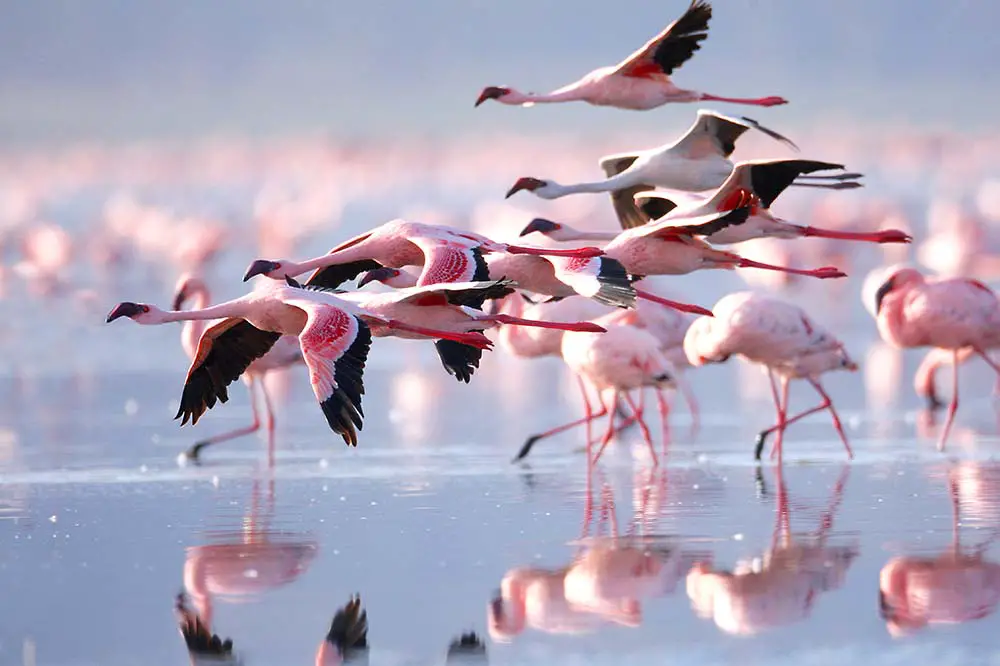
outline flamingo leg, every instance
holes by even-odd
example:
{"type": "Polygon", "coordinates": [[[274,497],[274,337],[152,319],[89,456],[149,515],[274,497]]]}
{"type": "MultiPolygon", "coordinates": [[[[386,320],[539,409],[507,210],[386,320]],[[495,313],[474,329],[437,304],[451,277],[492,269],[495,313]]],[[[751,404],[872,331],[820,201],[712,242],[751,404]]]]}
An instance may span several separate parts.
{"type": "Polygon", "coordinates": [[[661,419],[661,427],[663,439],[662,453],[667,456],[670,437],[669,417],[670,407],[662,389],[656,387],[656,393],[659,411],[661,419]]]}
{"type": "Polygon", "coordinates": [[[385,325],[390,329],[410,332],[430,338],[439,339],[444,339],[472,346],[480,349],[489,350],[494,343],[481,332],[456,332],[439,330],[416,326],[395,319],[386,321],[385,325]]]}
{"type": "MultiPolygon", "coordinates": [[[[782,408],[778,385],[773,371],[768,367],[767,373],[773,401],[776,411],[779,424],[781,420],[781,414],[782,408]]],[[[760,460],[766,439],[766,435],[759,433],[755,442],[754,457],[756,461],[760,460]]],[[[773,429],[777,429],[776,425],[773,429]]]]}
{"type": "Polygon", "coordinates": [[[582,418],[551,429],[542,433],[530,436],[526,441],[512,462],[516,462],[526,457],[530,452],[535,443],[540,440],[560,433],[591,421],[608,413],[607,407],[602,402],[602,406],[600,410],[582,418]]]}
{"type": "Polygon", "coordinates": [[[810,383],[821,397],[824,405],[830,413],[835,428],[843,444],[849,459],[853,459],[853,452],[848,441],[846,434],[843,429],[841,421],[831,399],[828,394],[822,386],[818,379],[809,378],[810,383]]]}
{"type": "Polygon", "coordinates": [[[275,444],[276,420],[273,405],[269,394],[264,376],[262,376],[259,383],[260,387],[260,392],[262,396],[265,410],[265,426],[267,430],[268,438],[268,458],[269,466],[273,467],[275,456],[275,444]]]}
{"type": "Polygon", "coordinates": [[[789,403],[789,388],[790,380],[786,377],[780,377],[781,399],[781,404],[778,415],[778,427],[771,453],[772,459],[776,453],[779,470],[783,462],[783,439],[785,428],[787,424],[787,411],[789,403]]]}
{"type": "Polygon", "coordinates": [[[881,244],[888,243],[908,243],[912,241],[911,236],[899,230],[892,229],[869,233],[862,233],[846,232],[809,226],[791,225],[797,229],[803,237],[815,237],[854,241],[872,242],[881,244]]]}
{"type": "Polygon", "coordinates": [[[528,319],[505,314],[485,315],[476,315],[476,320],[484,322],[493,322],[510,325],[536,327],[567,331],[601,333],[606,332],[604,328],[591,322],[556,322],[528,319]]]}
{"type": "Polygon", "coordinates": [[[541,256],[570,257],[573,258],[592,258],[601,256],[605,253],[602,249],[595,247],[585,247],[574,249],[558,249],[537,247],[530,247],[505,244],[504,251],[509,254],[519,254],[541,256]]]}
{"type": "Polygon", "coordinates": [[[953,373],[952,377],[953,381],[952,397],[949,404],[945,422],[942,428],[937,444],[937,448],[940,452],[944,450],[947,438],[954,421],[958,405],[958,397],[959,383],[958,379],[959,361],[959,354],[958,350],[953,350],[953,373]]]}
{"type": "Polygon", "coordinates": [[[630,406],[637,415],[637,422],[641,430],[644,440],[648,447],[653,460],[654,467],[659,465],[659,461],[652,441],[651,434],[643,418],[641,413],[637,408],[629,392],[625,392],[625,396],[626,400],[630,406]]]}
{"type": "Polygon", "coordinates": [[[846,274],[835,267],[828,266],[815,269],[798,269],[759,262],[735,255],[733,255],[736,267],[743,268],[753,268],[776,271],[785,273],[819,278],[820,279],[839,278],[846,277],[846,274]]]}
{"type": "Polygon", "coordinates": [[[637,288],[634,288],[638,297],[682,312],[692,313],[697,315],[714,316],[711,310],[696,305],[679,302],[664,298],[637,288]]]}
{"type": "Polygon", "coordinates": [[[706,93],[701,93],[701,101],[711,101],[750,105],[766,107],[787,104],[787,100],[783,98],[775,96],[771,96],[759,98],[739,98],[718,96],[706,93]]]}
{"type": "MultiPolygon", "coordinates": [[[[610,412],[608,420],[608,426],[604,435],[601,441],[601,445],[592,461],[593,463],[597,462],[603,453],[606,447],[611,440],[615,433],[613,412],[610,412]]],[[[619,397],[619,392],[615,389],[612,396],[611,405],[615,404],[619,397]]],[[[604,403],[604,397],[601,393],[602,408],[606,411],[611,411],[609,407],[604,403]]]]}
{"type": "Polygon", "coordinates": [[[247,378],[247,382],[253,418],[251,425],[205,439],[195,443],[183,454],[186,458],[193,461],[197,461],[202,450],[209,446],[241,437],[257,432],[261,426],[261,420],[259,414],[254,388],[256,381],[252,376],[247,378]]]}
{"type": "Polygon", "coordinates": [[[590,402],[586,387],[586,384],[582,375],[576,375],[577,383],[581,393],[584,409],[586,429],[587,451],[589,458],[592,439],[592,421],[594,417],[593,409],[590,402]]]}

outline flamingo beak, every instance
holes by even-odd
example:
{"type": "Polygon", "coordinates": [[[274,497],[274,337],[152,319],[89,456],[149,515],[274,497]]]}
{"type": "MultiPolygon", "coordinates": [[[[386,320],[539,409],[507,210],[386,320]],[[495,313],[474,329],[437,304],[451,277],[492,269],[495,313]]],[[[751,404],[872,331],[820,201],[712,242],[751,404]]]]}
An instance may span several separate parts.
{"type": "Polygon", "coordinates": [[[541,218],[535,218],[520,232],[519,237],[522,237],[534,232],[538,232],[544,234],[550,233],[559,229],[560,225],[552,221],[541,218]]]}
{"type": "Polygon", "coordinates": [[[892,277],[879,287],[875,295],[875,311],[877,316],[880,312],[880,308],[885,297],[892,291],[894,287],[892,277]]]}
{"type": "Polygon", "coordinates": [[[257,275],[266,274],[279,268],[280,264],[277,262],[266,260],[255,260],[248,268],[243,278],[244,283],[257,275]]]}
{"type": "Polygon", "coordinates": [[[544,186],[545,182],[533,177],[523,177],[518,179],[505,195],[505,198],[509,198],[521,190],[533,191],[540,187],[544,186]]]}
{"type": "Polygon", "coordinates": [[[493,99],[497,99],[509,93],[510,89],[509,88],[494,86],[488,86],[482,90],[474,106],[477,107],[487,100],[493,99]]]}
{"type": "Polygon", "coordinates": [[[401,272],[399,269],[384,267],[378,269],[374,269],[367,272],[359,279],[357,284],[359,289],[370,282],[377,281],[383,283],[388,280],[397,277],[401,272]]]}
{"type": "Polygon", "coordinates": [[[115,320],[123,316],[131,318],[145,311],[142,306],[138,304],[130,302],[122,302],[115,307],[108,315],[106,319],[106,323],[110,323],[115,320]]]}

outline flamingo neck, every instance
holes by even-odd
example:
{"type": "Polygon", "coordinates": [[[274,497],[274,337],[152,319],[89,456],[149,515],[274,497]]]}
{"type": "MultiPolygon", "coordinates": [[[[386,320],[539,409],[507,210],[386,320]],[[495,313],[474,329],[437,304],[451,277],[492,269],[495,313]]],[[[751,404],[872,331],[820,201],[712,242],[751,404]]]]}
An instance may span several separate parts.
{"type": "MultiPolygon", "coordinates": [[[[197,321],[189,320],[185,322],[182,332],[182,346],[189,357],[193,358],[195,354],[202,335],[206,327],[205,321],[197,321]]],[[[207,287],[201,286],[193,290],[193,308],[200,310],[208,307],[210,300],[210,296],[207,287]]],[[[183,301],[181,305],[183,308],[183,301]]]]}
{"type": "Polygon", "coordinates": [[[582,231],[563,223],[557,231],[546,234],[554,240],[563,241],[584,241],[588,240],[599,241],[607,241],[614,240],[619,234],[613,231],[601,232],[582,231]]]}
{"type": "Polygon", "coordinates": [[[367,259],[372,259],[372,248],[363,240],[356,243],[312,259],[287,266],[287,271],[280,271],[283,279],[286,272],[291,278],[316,269],[367,259]]]}
{"type": "Polygon", "coordinates": [[[233,317],[244,317],[247,313],[246,303],[241,298],[213,306],[197,309],[163,312],[158,316],[157,323],[164,323],[186,321],[197,321],[228,318],[233,317]]]}
{"type": "Polygon", "coordinates": [[[532,105],[538,103],[552,103],[582,100],[586,98],[587,90],[577,84],[572,84],[548,93],[524,93],[514,89],[499,99],[503,103],[513,105],[532,105]]]}

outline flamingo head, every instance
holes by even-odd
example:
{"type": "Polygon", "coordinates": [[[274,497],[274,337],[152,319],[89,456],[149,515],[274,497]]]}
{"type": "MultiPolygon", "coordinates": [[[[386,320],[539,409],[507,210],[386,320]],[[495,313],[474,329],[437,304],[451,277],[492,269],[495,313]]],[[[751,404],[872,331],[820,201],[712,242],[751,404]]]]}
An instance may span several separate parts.
{"type": "Polygon", "coordinates": [[[498,100],[503,97],[510,94],[512,91],[509,87],[495,86],[486,86],[481,92],[474,106],[477,107],[487,100],[498,100]]]}
{"type": "Polygon", "coordinates": [[[562,229],[562,225],[543,218],[535,218],[520,232],[519,236],[522,237],[534,232],[542,233],[544,235],[549,235],[562,229]]]}
{"type": "Polygon", "coordinates": [[[109,323],[121,317],[127,317],[139,324],[148,325],[163,323],[165,313],[154,306],[146,304],[129,302],[122,302],[113,308],[106,318],[106,323],[109,323]]]}
{"type": "Polygon", "coordinates": [[[925,278],[920,272],[915,269],[907,267],[903,267],[887,272],[883,277],[883,281],[876,291],[874,297],[875,315],[879,315],[884,300],[889,294],[893,292],[911,285],[921,284],[925,282],[925,278]]]}
{"type": "Polygon", "coordinates": [[[374,269],[367,272],[359,279],[357,284],[359,289],[371,282],[375,281],[390,286],[395,286],[391,283],[405,274],[400,269],[387,267],[374,269]]]}
{"type": "Polygon", "coordinates": [[[302,272],[296,268],[295,263],[287,260],[280,260],[276,261],[259,259],[252,262],[245,273],[243,280],[245,282],[258,275],[263,275],[269,278],[277,280],[283,280],[286,276],[293,275],[297,275],[302,272]]]}
{"type": "Polygon", "coordinates": [[[541,197],[545,198],[546,193],[544,189],[551,183],[534,177],[520,177],[506,193],[505,198],[509,198],[518,192],[523,190],[532,192],[541,197]]]}
{"type": "Polygon", "coordinates": [[[688,328],[683,341],[683,348],[688,361],[692,366],[696,367],[711,363],[722,363],[728,360],[731,354],[722,349],[723,339],[717,339],[718,336],[713,335],[713,330],[716,325],[716,320],[712,317],[702,316],[695,319],[688,328]]]}
{"type": "Polygon", "coordinates": [[[179,279],[175,288],[175,293],[173,302],[171,308],[173,310],[180,310],[185,302],[197,293],[207,293],[207,287],[201,279],[194,275],[189,273],[185,273],[179,279]]]}

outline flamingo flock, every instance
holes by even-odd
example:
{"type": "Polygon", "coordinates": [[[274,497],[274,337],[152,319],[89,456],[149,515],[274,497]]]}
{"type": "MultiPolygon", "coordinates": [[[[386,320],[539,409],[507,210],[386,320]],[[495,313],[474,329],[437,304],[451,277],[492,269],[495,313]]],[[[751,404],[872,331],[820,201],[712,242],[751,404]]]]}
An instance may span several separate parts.
{"type": "MultiPolygon", "coordinates": [[[[522,223],[520,238],[537,238],[543,246],[499,241],[500,228],[480,234],[437,220],[393,219],[336,245],[331,251],[307,259],[257,258],[249,263],[242,281],[255,280],[252,292],[212,306],[204,283],[189,275],[181,279],[171,311],[143,302],[121,302],[105,317],[108,323],[123,317],[145,326],[185,321],[181,342],[191,361],[175,418],[193,425],[210,409],[228,400],[229,386],[241,377],[253,393],[266,372],[303,363],[327,426],[351,447],[357,446],[364,423],[365,367],[376,338],[390,337],[433,342],[444,371],[467,384],[497,341],[510,354],[527,358],[559,356],[577,379],[583,398],[583,418],[530,437],[515,459],[523,459],[538,440],[586,424],[588,465],[595,463],[619,431],[637,424],[654,464],[660,462],[643,403],[645,389],[654,389],[665,431],[670,408],[668,394],[678,388],[695,414],[697,402],[682,374],[736,356],[765,370],[776,409],[776,421],[759,432],[756,457],[773,434],[773,453],[781,463],[785,429],[814,412],[828,411],[849,458],[854,454],[839,416],[820,379],[825,372],[858,369],[843,344],[808,311],[774,296],[744,291],[723,296],[711,309],[655,292],[646,278],[714,270],[765,271],[790,278],[840,279],[848,274],[836,266],[791,266],[720,247],[753,242],[849,242],[887,245],[911,243],[912,237],[905,229],[850,230],[781,219],[771,209],[786,189],[834,191],[861,189],[864,175],[835,162],[800,157],[731,161],[738,139],[753,131],[799,152],[797,143],[753,119],[700,108],[685,133],[660,147],[614,153],[599,160],[605,179],[571,184],[534,176],[519,176],[506,193],[507,199],[523,191],[548,200],[589,193],[608,193],[619,228],[584,232],[563,221],[534,216],[522,223]],[[806,380],[821,399],[817,407],[789,416],[789,386],[792,379],[806,380]],[[600,439],[591,439],[590,426],[601,416],[608,422],[600,439]]],[[[933,373],[940,364],[958,365],[975,355],[983,359],[1000,375],[1000,367],[989,357],[1000,317],[1000,302],[984,283],[964,278],[927,279],[912,267],[898,267],[865,298],[882,338],[893,347],[931,347],[922,385],[934,401],[933,373]]],[[[547,94],[523,93],[506,86],[487,86],[477,98],[476,107],[490,100],[506,105],[583,101],[593,105],[647,111],[672,102],[720,102],[768,107],[788,103],[781,97],[733,98],[678,88],[671,78],[705,41],[713,8],[703,0],[694,0],[681,16],[620,64],[592,71],[579,80],[547,94]]],[[[259,430],[261,423],[255,402],[252,425],[199,441],[186,454],[194,460],[206,446],[259,430]]],[[[939,445],[944,446],[958,403],[957,378],[939,445]]],[[[267,434],[274,436],[274,416],[267,390],[261,387],[267,434]]]]}

